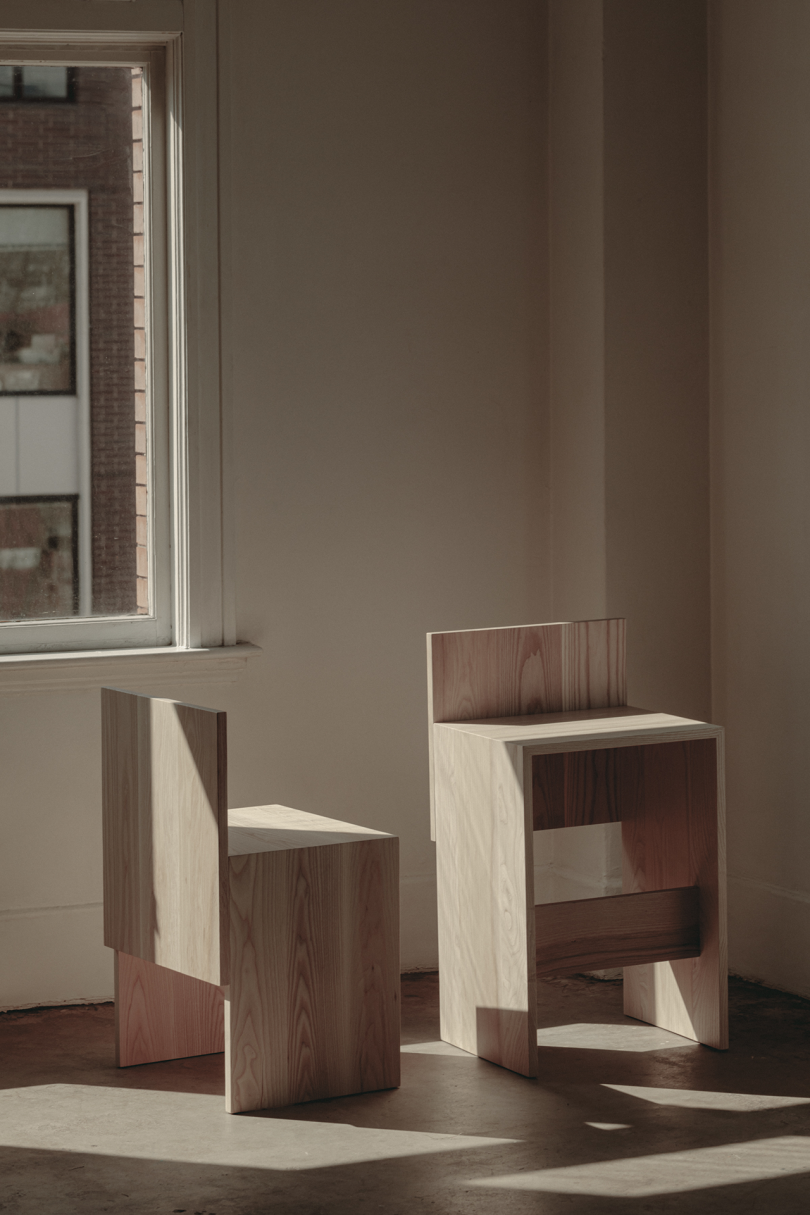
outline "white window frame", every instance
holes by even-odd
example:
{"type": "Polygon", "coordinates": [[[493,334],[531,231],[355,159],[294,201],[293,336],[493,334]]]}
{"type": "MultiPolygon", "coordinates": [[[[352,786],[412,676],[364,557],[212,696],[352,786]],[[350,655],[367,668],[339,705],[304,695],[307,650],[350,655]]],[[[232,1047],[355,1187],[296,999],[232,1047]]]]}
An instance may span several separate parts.
{"type": "MultiPolygon", "coordinates": [[[[100,657],[203,653],[223,646],[250,653],[255,647],[235,646],[233,591],[223,540],[229,503],[223,467],[223,450],[230,448],[220,392],[219,230],[217,208],[217,12],[215,0],[199,0],[185,7],[177,0],[152,0],[148,5],[60,0],[60,30],[52,29],[54,6],[46,0],[4,0],[0,5],[0,62],[141,65],[153,74],[160,60],[165,81],[165,154],[160,153],[166,176],[165,316],[154,315],[152,331],[167,334],[164,369],[158,348],[152,350],[153,381],[165,375],[168,399],[164,474],[159,456],[152,461],[156,476],[166,475],[165,496],[159,479],[154,494],[169,502],[167,557],[171,564],[168,636],[161,634],[152,617],[102,618],[0,626],[0,691],[9,665],[37,656],[79,660],[83,671],[96,653],[100,657]],[[25,640],[10,636],[18,628],[25,631],[25,640]]],[[[160,418],[154,418],[153,435],[160,435],[160,418]]],[[[161,293],[153,294],[158,309],[161,293]]]]}

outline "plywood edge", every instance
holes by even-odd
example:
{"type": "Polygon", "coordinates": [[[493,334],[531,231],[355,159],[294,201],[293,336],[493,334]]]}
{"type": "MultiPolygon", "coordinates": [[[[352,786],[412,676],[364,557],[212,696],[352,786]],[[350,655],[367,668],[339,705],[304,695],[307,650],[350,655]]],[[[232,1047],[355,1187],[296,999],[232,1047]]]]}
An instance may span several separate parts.
{"type": "Polygon", "coordinates": [[[548,726],[536,717],[529,718],[524,725],[516,718],[436,723],[433,728],[452,730],[495,741],[535,748],[535,752],[590,749],[600,746],[639,745],[717,737],[722,728],[711,723],[678,718],[671,715],[640,711],[639,716],[615,715],[608,711],[601,717],[578,718],[569,722],[552,722],[548,726]],[[579,723],[590,728],[576,729],[579,723]]]}
{"type": "Polygon", "coordinates": [[[427,688],[428,710],[428,747],[429,783],[430,840],[436,842],[436,808],[433,729],[434,723],[433,666],[433,633],[428,633],[426,638],[427,650],[427,688]]]}
{"type": "Polygon", "coordinates": [[[228,858],[229,849],[228,826],[228,780],[227,757],[227,715],[225,711],[213,710],[216,715],[217,747],[217,813],[219,853],[218,885],[219,889],[219,933],[220,967],[219,982],[220,986],[227,986],[230,981],[230,905],[228,858]]]}
{"type": "Polygon", "coordinates": [[[652,731],[629,732],[625,734],[604,734],[571,738],[564,738],[522,743],[532,754],[542,754],[652,745],[672,742],[677,743],[716,738],[719,728],[709,724],[698,723],[694,726],[668,727],[652,731]]]}
{"type": "Polygon", "coordinates": [[[521,771],[524,825],[525,901],[527,966],[529,1015],[526,1026],[528,1035],[527,1052],[529,1077],[536,1078],[539,1072],[539,1058],[537,1046],[537,981],[538,977],[536,963],[536,919],[533,913],[535,904],[532,789],[531,782],[531,758],[526,756],[523,748],[510,743],[515,771],[521,771]],[[527,763],[529,772],[528,789],[526,783],[527,763]]]}
{"type": "Polygon", "coordinates": [[[725,729],[719,728],[716,743],[717,779],[716,827],[717,831],[718,933],[718,967],[719,985],[718,1008],[718,1028],[715,1042],[710,1044],[716,1049],[727,1050],[729,1046],[728,1003],[728,905],[727,882],[725,749],[725,729]]]}

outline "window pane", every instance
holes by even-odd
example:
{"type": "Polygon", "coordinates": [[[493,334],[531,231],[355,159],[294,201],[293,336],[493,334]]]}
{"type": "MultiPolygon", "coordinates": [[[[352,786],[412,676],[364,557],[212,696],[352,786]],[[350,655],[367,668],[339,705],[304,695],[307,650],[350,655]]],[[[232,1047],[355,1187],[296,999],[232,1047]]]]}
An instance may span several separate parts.
{"type": "Polygon", "coordinates": [[[24,98],[66,99],[68,95],[68,68],[60,66],[24,66],[22,70],[22,93],[24,98]]]}
{"type": "Polygon", "coordinates": [[[64,206],[0,206],[0,393],[74,392],[72,337],[73,328],[72,253],[72,208],[64,206]]]}
{"type": "Polygon", "coordinates": [[[60,497],[0,499],[0,619],[53,618],[65,617],[76,612],[78,591],[77,495],[60,497]]]}
{"type": "Polygon", "coordinates": [[[144,615],[150,613],[148,362],[141,69],[91,67],[23,69],[25,97],[64,98],[71,81],[70,106],[0,106],[0,621],[86,616],[144,615]]]}
{"type": "Polygon", "coordinates": [[[14,94],[14,68],[11,66],[0,65],[0,99],[12,98],[14,94]]]}

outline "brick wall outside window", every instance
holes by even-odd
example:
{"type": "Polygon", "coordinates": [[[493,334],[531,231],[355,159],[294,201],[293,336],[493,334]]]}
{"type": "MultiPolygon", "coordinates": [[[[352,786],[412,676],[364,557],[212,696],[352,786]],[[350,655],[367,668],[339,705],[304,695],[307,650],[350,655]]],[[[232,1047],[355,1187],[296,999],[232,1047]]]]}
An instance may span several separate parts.
{"type": "Polygon", "coordinates": [[[140,348],[136,351],[135,311],[137,307],[133,265],[133,189],[133,168],[133,76],[130,68],[76,68],[75,102],[60,104],[0,104],[0,188],[79,188],[89,190],[90,302],[90,370],[93,551],[93,614],[119,614],[145,610],[145,554],[145,477],[141,464],[143,514],[136,525],[136,457],[145,462],[145,433],[136,427],[146,416],[133,418],[133,407],[144,409],[142,394],[134,397],[136,368],[143,357],[140,348]]]}

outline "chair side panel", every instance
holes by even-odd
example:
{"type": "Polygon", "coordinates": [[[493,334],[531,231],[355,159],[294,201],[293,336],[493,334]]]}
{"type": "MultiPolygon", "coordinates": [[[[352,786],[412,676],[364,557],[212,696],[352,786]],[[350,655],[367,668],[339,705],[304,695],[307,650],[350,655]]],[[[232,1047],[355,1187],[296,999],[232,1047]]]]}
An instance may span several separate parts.
{"type": "Polygon", "coordinates": [[[692,885],[700,887],[700,957],[624,968],[624,1009],[627,1014],[722,1050],[727,1048],[727,944],[725,878],[725,837],[722,733],[719,737],[639,747],[643,768],[638,800],[632,812],[622,814],[623,856],[623,888],[626,893],[692,885]]]}
{"type": "Polygon", "coordinates": [[[398,838],[384,835],[377,839],[236,855],[230,858],[232,980],[226,999],[226,1107],[230,1112],[283,1106],[293,1103],[397,1087],[400,1081],[400,1006],[398,838]]]}
{"type": "Polygon", "coordinates": [[[119,1068],[154,1062],[222,1052],[224,1048],[224,996],[221,988],[117,951],[115,957],[116,1060],[119,1068]]]}
{"type": "Polygon", "coordinates": [[[225,759],[225,713],[109,689],[102,690],[102,735],[105,943],[125,953],[216,985],[227,982],[227,842],[227,801],[225,759]]]}
{"type": "Polygon", "coordinates": [[[441,1037],[456,1046],[528,1076],[537,1075],[536,1009],[536,977],[531,809],[524,801],[522,748],[485,739],[440,725],[435,726],[437,803],[437,872],[441,1037]]]}

